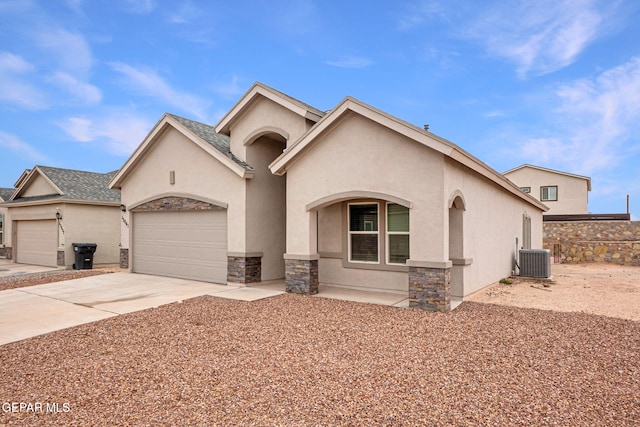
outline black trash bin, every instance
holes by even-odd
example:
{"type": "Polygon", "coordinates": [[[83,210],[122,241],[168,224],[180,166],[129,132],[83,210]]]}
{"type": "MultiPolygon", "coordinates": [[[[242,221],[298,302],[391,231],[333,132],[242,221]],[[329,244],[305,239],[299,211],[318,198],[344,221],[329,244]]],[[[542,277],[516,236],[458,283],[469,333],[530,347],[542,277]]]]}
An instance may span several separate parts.
{"type": "Polygon", "coordinates": [[[73,247],[75,256],[75,262],[72,269],[77,270],[92,269],[93,265],[93,257],[97,247],[97,244],[91,243],[72,243],[73,247]]]}

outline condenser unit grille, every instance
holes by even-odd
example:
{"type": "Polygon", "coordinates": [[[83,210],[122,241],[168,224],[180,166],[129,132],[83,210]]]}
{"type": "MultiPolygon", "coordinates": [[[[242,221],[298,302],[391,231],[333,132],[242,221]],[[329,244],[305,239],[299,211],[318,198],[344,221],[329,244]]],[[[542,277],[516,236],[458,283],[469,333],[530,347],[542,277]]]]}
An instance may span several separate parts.
{"type": "Polygon", "coordinates": [[[550,260],[550,250],[542,250],[522,249],[519,251],[520,255],[520,276],[524,277],[545,278],[549,278],[551,275],[550,260]]]}

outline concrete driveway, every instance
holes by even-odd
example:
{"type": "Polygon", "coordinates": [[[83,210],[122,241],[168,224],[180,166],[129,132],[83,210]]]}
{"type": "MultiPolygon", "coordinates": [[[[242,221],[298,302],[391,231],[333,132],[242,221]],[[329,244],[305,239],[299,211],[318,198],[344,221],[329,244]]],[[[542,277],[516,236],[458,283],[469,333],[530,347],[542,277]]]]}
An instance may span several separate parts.
{"type": "MultiPolygon", "coordinates": [[[[204,295],[248,301],[260,299],[284,293],[276,290],[245,287],[237,287],[156,276],[120,272],[46,284],[0,291],[0,345],[54,331],[127,313],[146,309],[204,295]]],[[[37,267],[14,264],[15,268],[26,273],[35,271],[25,271],[37,267]]]]}

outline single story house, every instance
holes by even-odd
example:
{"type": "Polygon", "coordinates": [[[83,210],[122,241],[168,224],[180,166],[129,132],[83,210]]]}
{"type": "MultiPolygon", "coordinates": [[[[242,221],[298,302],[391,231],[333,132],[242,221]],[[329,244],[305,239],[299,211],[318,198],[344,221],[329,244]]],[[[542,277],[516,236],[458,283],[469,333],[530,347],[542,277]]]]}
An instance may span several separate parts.
{"type": "MultiPolygon", "coordinates": [[[[0,205],[0,257],[6,257],[5,232],[4,234],[5,224],[9,222],[7,214],[8,210],[0,205]]],[[[1,203],[9,199],[15,190],[14,188],[0,188],[0,203],[1,203]]]]}
{"type": "Polygon", "coordinates": [[[107,185],[115,173],[98,173],[41,166],[36,166],[23,173],[16,183],[16,189],[8,200],[3,202],[0,206],[7,211],[10,221],[4,224],[5,243],[8,257],[19,263],[71,268],[76,258],[72,243],[94,243],[98,245],[93,260],[94,265],[119,264],[120,223],[121,219],[120,196],[119,190],[110,189],[107,185]]]}
{"type": "Polygon", "coordinates": [[[524,191],[545,204],[549,209],[544,215],[588,214],[588,194],[591,189],[591,181],[590,177],[545,168],[528,164],[524,164],[503,173],[503,175],[524,191]]]}
{"type": "Polygon", "coordinates": [[[224,283],[248,284],[284,278],[287,291],[305,294],[321,293],[320,283],[408,295],[411,306],[443,311],[451,310],[451,298],[461,298],[512,273],[517,250],[516,240],[527,234],[534,248],[542,248],[542,213],[548,208],[524,192],[499,173],[449,141],[348,96],[327,113],[257,82],[214,127],[171,114],[165,113],[111,181],[110,188],[121,189],[122,203],[127,207],[122,225],[122,265],[132,271],[224,283]]]}

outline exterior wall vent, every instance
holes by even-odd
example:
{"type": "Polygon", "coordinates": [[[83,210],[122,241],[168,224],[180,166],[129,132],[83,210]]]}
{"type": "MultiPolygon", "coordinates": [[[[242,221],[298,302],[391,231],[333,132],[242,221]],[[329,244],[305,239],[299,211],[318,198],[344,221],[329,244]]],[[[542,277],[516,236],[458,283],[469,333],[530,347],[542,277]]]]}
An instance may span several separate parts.
{"type": "Polygon", "coordinates": [[[520,276],[523,277],[544,278],[548,278],[551,276],[550,257],[550,250],[521,249],[519,252],[520,262],[520,276]]]}

